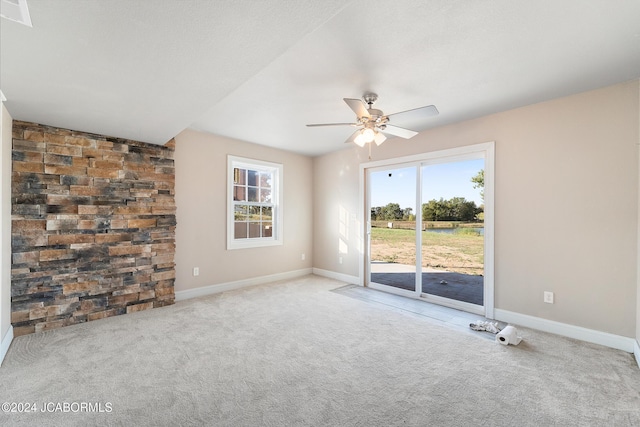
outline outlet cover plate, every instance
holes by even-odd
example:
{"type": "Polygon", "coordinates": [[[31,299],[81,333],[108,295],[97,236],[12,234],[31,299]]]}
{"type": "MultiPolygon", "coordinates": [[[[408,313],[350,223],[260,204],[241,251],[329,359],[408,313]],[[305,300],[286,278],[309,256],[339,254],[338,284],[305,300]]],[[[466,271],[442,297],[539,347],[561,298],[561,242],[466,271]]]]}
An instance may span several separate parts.
{"type": "Polygon", "coordinates": [[[544,291],[544,302],[546,303],[553,304],[554,302],[554,296],[553,292],[544,291]]]}

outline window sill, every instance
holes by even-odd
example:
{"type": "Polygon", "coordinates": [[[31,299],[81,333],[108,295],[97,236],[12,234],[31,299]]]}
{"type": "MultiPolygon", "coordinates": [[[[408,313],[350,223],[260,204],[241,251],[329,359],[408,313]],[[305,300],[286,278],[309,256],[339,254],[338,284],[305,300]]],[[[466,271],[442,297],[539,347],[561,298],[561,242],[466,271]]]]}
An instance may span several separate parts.
{"type": "Polygon", "coordinates": [[[280,246],[283,244],[282,240],[262,240],[254,239],[256,240],[247,239],[242,241],[235,241],[237,240],[227,242],[227,250],[247,249],[251,248],[255,248],[276,246],[280,246]]]}

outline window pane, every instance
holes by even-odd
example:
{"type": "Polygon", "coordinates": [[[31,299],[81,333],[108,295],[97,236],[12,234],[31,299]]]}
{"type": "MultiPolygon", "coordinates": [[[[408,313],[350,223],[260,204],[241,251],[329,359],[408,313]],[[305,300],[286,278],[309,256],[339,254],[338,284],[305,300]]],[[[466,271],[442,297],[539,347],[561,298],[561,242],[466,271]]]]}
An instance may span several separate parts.
{"type": "Polygon", "coordinates": [[[273,212],[273,208],[271,207],[262,207],[262,220],[265,221],[270,221],[272,220],[273,212]]]}
{"type": "Polygon", "coordinates": [[[272,224],[271,222],[266,222],[262,223],[262,237],[272,237],[273,233],[273,229],[272,224]]]}
{"type": "Polygon", "coordinates": [[[258,206],[249,206],[249,217],[248,219],[252,221],[259,221],[260,219],[260,207],[258,206]]]}
{"type": "Polygon", "coordinates": [[[254,187],[249,187],[248,190],[248,201],[251,202],[258,202],[258,188],[254,187]]]}
{"type": "Polygon", "coordinates": [[[260,189],[260,202],[265,203],[270,203],[271,201],[271,190],[269,189],[260,189]]]}
{"type": "Polygon", "coordinates": [[[246,201],[246,187],[242,186],[234,186],[234,200],[237,201],[246,201]]]}
{"type": "Polygon", "coordinates": [[[236,205],[234,209],[234,220],[237,221],[246,221],[248,218],[248,206],[246,205],[236,205]]]}
{"type": "Polygon", "coordinates": [[[271,188],[272,177],[272,173],[266,172],[261,172],[260,175],[260,187],[265,188],[271,188]]]}
{"type": "Polygon", "coordinates": [[[234,183],[237,184],[246,184],[246,175],[247,171],[246,169],[234,168],[234,183]]]}
{"type": "Polygon", "coordinates": [[[247,237],[247,224],[249,223],[243,222],[236,222],[234,225],[234,238],[237,239],[246,239],[247,237]]]}
{"type": "Polygon", "coordinates": [[[258,171],[252,170],[248,170],[248,185],[253,186],[258,186],[258,175],[259,175],[258,171]]]}
{"type": "Polygon", "coordinates": [[[261,237],[260,234],[261,230],[260,223],[258,222],[250,222],[249,224],[248,222],[249,229],[249,233],[248,237],[251,238],[257,238],[261,237]]]}

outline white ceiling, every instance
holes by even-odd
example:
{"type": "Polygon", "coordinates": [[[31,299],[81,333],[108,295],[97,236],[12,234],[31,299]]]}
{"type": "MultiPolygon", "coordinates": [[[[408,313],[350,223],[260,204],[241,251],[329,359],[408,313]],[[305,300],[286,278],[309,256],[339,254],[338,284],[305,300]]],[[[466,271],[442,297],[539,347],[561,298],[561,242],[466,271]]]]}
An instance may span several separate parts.
{"type": "Polygon", "coordinates": [[[434,103],[441,112],[418,131],[640,77],[640,0],[353,0],[182,0],[28,0],[33,29],[1,18],[1,64],[0,87],[7,99],[5,105],[15,119],[162,144],[187,127],[309,155],[318,155],[344,148],[344,141],[353,131],[352,127],[306,128],[307,123],[353,121],[354,115],[341,98],[358,98],[368,90],[380,94],[376,106],[388,114],[434,103]]]}

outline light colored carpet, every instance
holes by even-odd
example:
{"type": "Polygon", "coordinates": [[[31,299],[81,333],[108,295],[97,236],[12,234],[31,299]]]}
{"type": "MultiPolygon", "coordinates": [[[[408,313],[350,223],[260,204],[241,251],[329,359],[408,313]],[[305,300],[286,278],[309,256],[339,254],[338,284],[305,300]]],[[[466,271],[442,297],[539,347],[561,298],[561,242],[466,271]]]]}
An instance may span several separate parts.
{"type": "Polygon", "coordinates": [[[0,402],[31,402],[40,407],[48,402],[109,403],[112,409],[109,413],[42,412],[21,414],[0,412],[0,426],[172,425],[253,426],[426,426],[537,426],[640,425],[640,372],[631,354],[523,328],[524,343],[514,348],[446,327],[435,320],[331,292],[345,283],[314,276],[307,277],[181,302],[171,306],[15,338],[0,372],[0,402]]]}

